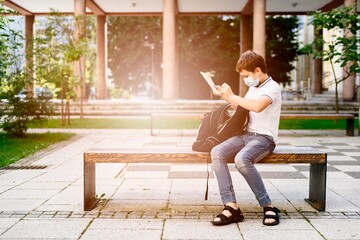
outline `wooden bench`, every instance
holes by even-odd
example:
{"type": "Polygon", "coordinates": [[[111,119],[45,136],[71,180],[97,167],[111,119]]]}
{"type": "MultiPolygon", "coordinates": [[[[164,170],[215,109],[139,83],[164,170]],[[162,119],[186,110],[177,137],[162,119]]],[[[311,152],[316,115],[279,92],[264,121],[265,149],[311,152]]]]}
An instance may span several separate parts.
{"type": "MultiPolygon", "coordinates": [[[[346,119],[346,135],[349,136],[354,136],[354,128],[355,116],[352,114],[296,114],[290,113],[292,114],[287,114],[283,113],[280,117],[282,119],[307,119],[311,120],[318,119],[329,119],[331,120],[346,119]]],[[[154,120],[157,119],[173,118],[178,119],[200,118],[204,115],[203,114],[191,113],[182,113],[184,114],[178,113],[174,114],[170,113],[155,113],[150,115],[150,132],[151,136],[154,136],[154,120]]]]}
{"type": "MultiPolygon", "coordinates": [[[[182,163],[186,164],[197,163],[202,163],[206,164],[209,160],[209,153],[201,153],[186,149],[174,149],[170,150],[166,149],[143,149],[92,149],[84,153],[84,210],[88,211],[92,209],[97,205],[98,199],[96,199],[96,181],[95,177],[96,167],[96,163],[182,163]]],[[[278,164],[296,164],[294,163],[303,164],[305,163],[310,164],[309,191],[309,198],[305,200],[315,208],[320,211],[325,211],[326,189],[327,154],[313,148],[305,147],[295,147],[281,146],[276,148],[274,152],[259,163],[278,164]]],[[[230,159],[229,163],[235,162],[230,159]]]]}
{"type": "Polygon", "coordinates": [[[336,120],[345,119],[346,121],[346,135],[349,136],[354,136],[354,128],[355,116],[352,114],[281,114],[281,119],[308,119],[312,120],[317,119],[325,119],[336,120]]]}

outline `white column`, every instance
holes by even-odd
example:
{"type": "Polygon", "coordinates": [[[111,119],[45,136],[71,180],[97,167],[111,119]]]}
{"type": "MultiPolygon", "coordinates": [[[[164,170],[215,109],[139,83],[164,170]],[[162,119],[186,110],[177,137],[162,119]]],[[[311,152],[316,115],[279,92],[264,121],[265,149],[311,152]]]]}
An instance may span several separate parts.
{"type": "MultiPolygon", "coordinates": [[[[343,90],[342,94],[344,102],[345,101],[350,101],[354,100],[355,94],[355,75],[349,77],[341,83],[343,83],[343,90]]],[[[349,6],[356,3],[355,0],[344,0],[344,4],[345,6],[349,6]]],[[[344,32],[348,37],[353,36],[351,32],[347,29],[345,29],[344,32]]],[[[344,74],[342,75],[346,76],[347,75],[345,72],[347,68],[349,68],[351,63],[348,63],[344,68],[344,74]]]]}
{"type": "MultiPolygon", "coordinates": [[[[241,15],[240,24],[240,55],[248,50],[251,50],[251,24],[250,26],[251,20],[251,15],[241,15]]],[[[239,95],[243,97],[244,97],[246,93],[248,90],[248,85],[247,87],[242,78],[239,73],[239,95]]]]}
{"type": "MultiPolygon", "coordinates": [[[[320,94],[322,93],[323,71],[323,60],[321,59],[314,59],[312,60],[313,64],[313,69],[314,73],[313,73],[312,92],[314,94],[320,94]]],[[[314,35],[318,37],[323,37],[322,29],[318,31],[314,30],[314,35]]],[[[321,47],[316,50],[322,50],[322,45],[321,47]]]]}
{"type": "Polygon", "coordinates": [[[106,38],[107,34],[106,21],[106,16],[102,15],[103,16],[97,16],[97,39],[96,37],[97,45],[97,99],[106,99],[107,95],[106,80],[106,76],[107,56],[106,58],[107,52],[107,43],[106,38]]]}
{"type": "MultiPolygon", "coordinates": [[[[33,44],[33,40],[34,20],[34,16],[32,15],[26,15],[25,18],[25,39],[26,59],[26,70],[29,75],[33,77],[34,73],[34,65],[33,44]]],[[[29,98],[30,96],[31,98],[34,94],[34,83],[32,82],[26,86],[29,98]]]]}
{"type": "Polygon", "coordinates": [[[177,56],[176,25],[176,0],[163,0],[164,7],[163,12],[163,64],[162,62],[163,70],[163,74],[162,95],[164,99],[177,99],[179,96],[178,75],[177,56]]]}
{"type": "Polygon", "coordinates": [[[253,0],[253,31],[253,50],[258,54],[259,54],[265,58],[266,48],[265,50],[265,45],[266,21],[265,17],[266,9],[266,0],[253,0]]]}
{"type": "MultiPolygon", "coordinates": [[[[84,38],[86,34],[86,13],[85,11],[86,7],[85,0],[74,0],[74,16],[75,20],[74,37],[75,41],[81,38],[84,38]]],[[[85,63],[85,58],[84,56],[77,62],[75,62],[74,67],[74,73],[75,75],[80,77],[80,85],[77,92],[79,97],[81,101],[85,98],[86,94],[86,89],[85,72],[86,68],[85,63]]]]}

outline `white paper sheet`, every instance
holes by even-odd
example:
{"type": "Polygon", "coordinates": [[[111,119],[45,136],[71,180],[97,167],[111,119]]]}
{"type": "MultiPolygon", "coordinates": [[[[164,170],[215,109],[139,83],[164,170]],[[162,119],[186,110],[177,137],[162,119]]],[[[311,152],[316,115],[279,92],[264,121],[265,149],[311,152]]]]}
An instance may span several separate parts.
{"type": "Polygon", "coordinates": [[[204,72],[200,71],[201,74],[204,78],[215,94],[219,95],[221,94],[215,87],[215,85],[211,77],[211,73],[209,72],[204,72]]]}

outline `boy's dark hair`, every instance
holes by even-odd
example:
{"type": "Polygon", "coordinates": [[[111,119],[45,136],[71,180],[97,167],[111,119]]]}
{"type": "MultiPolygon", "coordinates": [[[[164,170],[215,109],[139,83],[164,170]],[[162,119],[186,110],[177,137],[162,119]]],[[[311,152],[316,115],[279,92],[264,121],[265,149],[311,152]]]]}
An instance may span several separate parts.
{"type": "Polygon", "coordinates": [[[244,70],[251,72],[255,72],[255,68],[259,67],[263,73],[267,73],[267,67],[264,58],[260,55],[254,52],[249,50],[249,51],[244,52],[240,57],[236,65],[236,71],[238,72],[242,72],[240,71],[244,70]]]}

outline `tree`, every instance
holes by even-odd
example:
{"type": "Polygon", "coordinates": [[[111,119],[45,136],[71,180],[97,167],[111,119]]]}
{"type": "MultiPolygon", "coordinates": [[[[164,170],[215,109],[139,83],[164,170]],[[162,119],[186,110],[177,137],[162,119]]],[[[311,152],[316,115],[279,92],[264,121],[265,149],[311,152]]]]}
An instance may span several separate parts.
{"type": "MultiPolygon", "coordinates": [[[[35,71],[38,81],[41,86],[56,86],[59,96],[62,100],[61,107],[62,125],[64,125],[66,117],[70,123],[70,99],[77,99],[76,90],[80,85],[82,76],[74,76],[74,62],[78,61],[84,55],[89,56],[94,60],[94,48],[89,47],[89,40],[85,38],[81,38],[78,40],[74,39],[74,19],[70,16],[63,15],[53,10],[49,16],[41,19],[37,22],[38,28],[37,34],[34,40],[35,46],[35,71]]],[[[94,73],[95,66],[94,62],[87,61],[88,72],[83,69],[80,75],[86,72],[94,73]]],[[[92,18],[89,25],[90,38],[94,39],[94,22],[92,18]]],[[[93,75],[90,79],[93,81],[93,75]]]]}
{"type": "Polygon", "coordinates": [[[234,92],[238,92],[239,80],[239,75],[235,70],[235,66],[238,59],[240,51],[239,46],[239,35],[240,37],[239,27],[240,21],[239,17],[221,16],[184,16],[179,18],[179,42],[180,64],[180,94],[183,98],[198,99],[208,99],[212,94],[209,88],[200,75],[200,71],[210,71],[214,72],[214,80],[216,84],[226,82],[232,86],[234,92]]]}
{"type": "MultiPolygon", "coordinates": [[[[215,71],[215,80],[217,83],[228,82],[236,93],[238,85],[238,74],[235,70],[235,65],[239,57],[239,41],[240,17],[234,17],[223,16],[215,17],[209,17],[196,16],[192,17],[179,17],[180,59],[180,69],[183,86],[187,86],[192,85],[199,80],[199,70],[215,71]]],[[[295,60],[299,50],[296,38],[296,31],[298,27],[298,22],[297,17],[269,16],[266,22],[266,61],[269,73],[275,80],[284,84],[290,82],[289,72],[294,69],[292,62],[295,60]]],[[[199,96],[199,88],[193,88],[194,90],[192,97],[199,96]]],[[[207,98],[210,92],[201,92],[203,98],[207,98]]],[[[197,84],[203,88],[208,89],[206,84],[197,84]]],[[[185,88],[183,91],[189,92],[191,89],[185,88]]]]}
{"type": "MultiPolygon", "coordinates": [[[[195,16],[193,17],[178,17],[179,71],[180,97],[193,99],[202,98],[209,98],[210,91],[202,79],[200,71],[212,70],[216,72],[215,81],[230,82],[235,89],[238,87],[238,75],[234,69],[239,53],[239,17],[212,17],[195,16]]],[[[151,62],[155,61],[156,82],[157,86],[161,89],[162,29],[162,17],[109,17],[108,27],[109,37],[109,66],[112,72],[115,85],[120,88],[125,89],[132,89],[132,91],[139,91],[151,71],[151,62]],[[154,59],[152,60],[151,51],[148,47],[150,43],[154,45],[154,59]]]]}
{"type": "MultiPolygon", "coordinates": [[[[211,71],[215,73],[214,81],[219,84],[225,82],[229,83],[235,92],[238,92],[239,76],[235,70],[235,66],[240,54],[239,44],[240,32],[240,16],[178,16],[179,75],[180,97],[187,99],[209,99],[212,95],[209,88],[200,75],[200,71],[211,71]]],[[[146,43],[154,44],[155,62],[158,81],[157,85],[161,86],[162,37],[162,26],[161,17],[109,17],[108,27],[109,37],[109,66],[112,70],[115,86],[122,88],[137,91],[144,82],[151,71],[151,50],[146,47],[146,43]]],[[[291,81],[287,73],[294,68],[291,63],[295,58],[298,48],[297,42],[295,41],[297,22],[296,16],[291,18],[280,17],[270,17],[268,21],[269,27],[267,38],[267,58],[269,70],[276,81],[285,82],[291,81]]]]}
{"type": "Polygon", "coordinates": [[[118,88],[134,91],[141,91],[142,86],[148,78],[151,71],[151,65],[152,61],[155,61],[156,73],[156,79],[159,80],[155,83],[159,88],[161,84],[161,77],[159,73],[161,71],[162,45],[162,26],[161,17],[108,17],[108,63],[112,72],[114,84],[118,88]],[[152,50],[149,48],[150,44],[154,47],[154,59],[152,59],[152,50]]]}
{"type": "Polygon", "coordinates": [[[96,64],[96,32],[96,16],[87,16],[86,23],[86,37],[88,42],[87,45],[87,50],[85,54],[86,56],[86,79],[87,87],[86,91],[87,93],[86,98],[88,98],[90,94],[90,87],[95,85],[97,81],[96,64]]]}
{"type": "Polygon", "coordinates": [[[360,30],[359,17],[356,11],[356,5],[334,9],[328,12],[317,11],[312,14],[313,18],[312,22],[315,28],[315,31],[322,29],[334,30],[334,33],[327,42],[322,36],[320,37],[316,36],[311,44],[306,45],[301,51],[307,54],[313,54],[314,58],[322,59],[324,61],[328,61],[331,65],[335,86],[336,108],[336,114],[339,110],[338,85],[350,77],[360,72],[360,56],[358,50],[360,44],[360,40],[357,36],[357,32],[360,30]],[[344,68],[344,74],[340,77],[336,75],[334,64],[338,64],[344,68]],[[325,46],[320,48],[319,46],[325,46]]]}
{"type": "Polygon", "coordinates": [[[291,81],[289,74],[294,68],[291,62],[295,61],[299,51],[299,45],[296,40],[298,25],[298,20],[296,16],[285,17],[283,16],[270,16],[266,18],[266,61],[268,68],[268,72],[276,81],[285,85],[291,81]]]}
{"type": "Polygon", "coordinates": [[[69,114],[70,99],[76,98],[75,88],[79,85],[79,81],[74,77],[73,70],[73,64],[72,55],[78,55],[72,43],[73,33],[73,22],[71,17],[67,16],[63,16],[54,11],[46,18],[42,18],[37,22],[38,28],[37,26],[36,38],[34,39],[35,47],[35,72],[37,77],[42,85],[54,84],[59,92],[59,96],[61,100],[61,115],[62,125],[64,125],[66,117],[68,117],[68,123],[70,120],[70,112],[69,114]]]}
{"type": "Polygon", "coordinates": [[[35,97],[33,94],[29,94],[27,87],[33,83],[34,79],[23,65],[23,60],[25,59],[23,47],[24,38],[21,33],[11,29],[8,24],[12,20],[2,15],[4,14],[15,13],[4,9],[0,3],[0,89],[0,117],[1,121],[0,125],[3,130],[12,136],[17,137],[24,137],[30,123],[40,124],[49,117],[53,113],[51,104],[49,103],[49,99],[40,95],[35,97]]]}
{"type": "Polygon", "coordinates": [[[10,58],[11,60],[10,50],[9,52],[10,47],[7,41],[10,37],[9,29],[10,31],[12,30],[8,28],[8,25],[11,20],[3,15],[3,14],[7,14],[12,12],[9,10],[4,9],[4,8],[1,2],[0,3],[0,54],[1,59],[0,64],[0,78],[2,79],[6,78],[8,69],[11,64],[10,58]]]}

